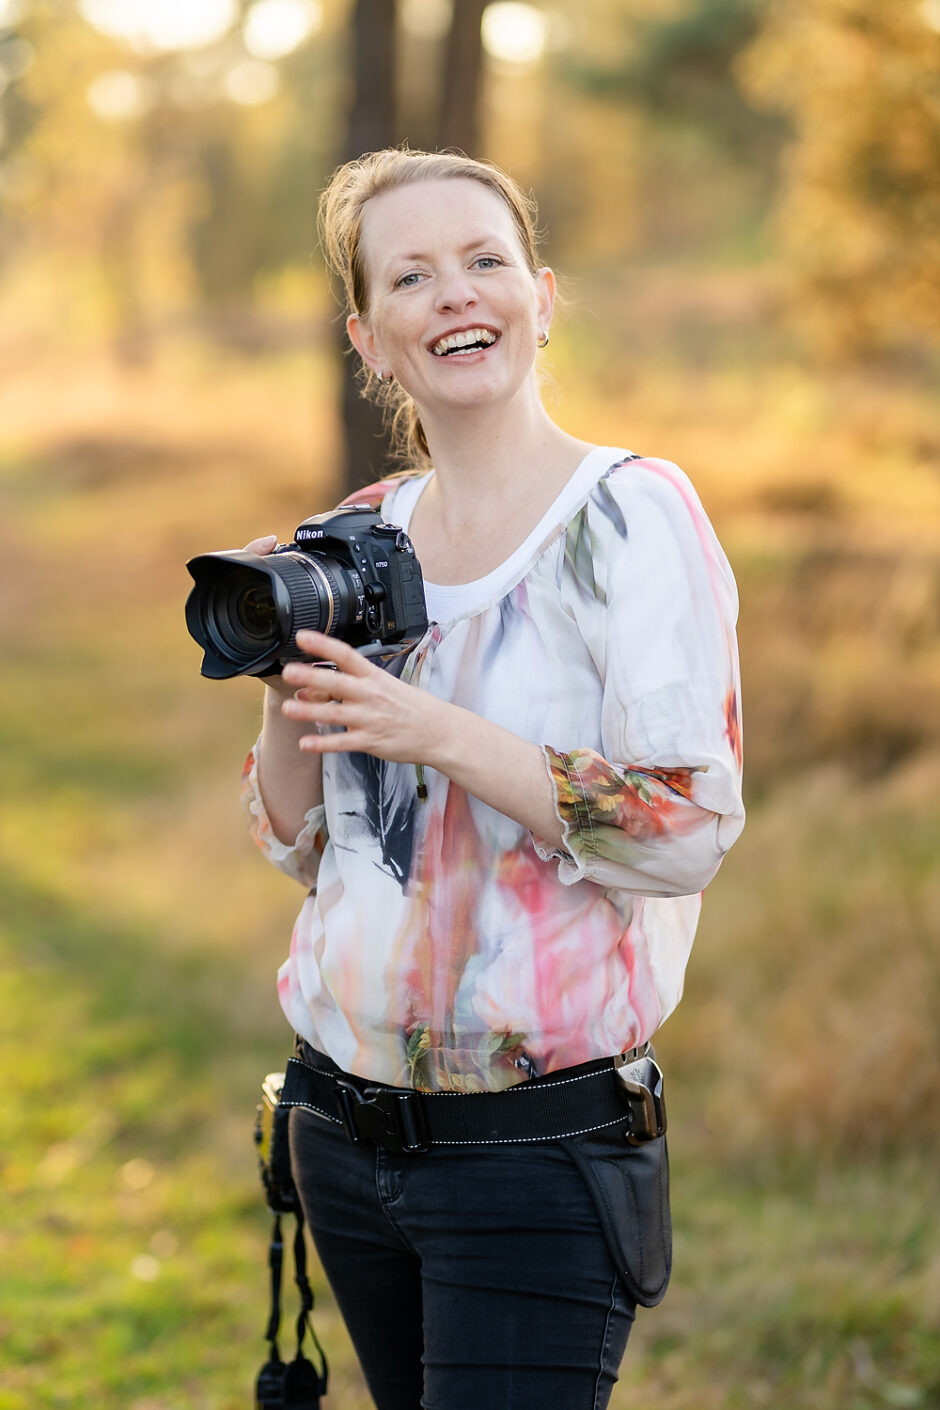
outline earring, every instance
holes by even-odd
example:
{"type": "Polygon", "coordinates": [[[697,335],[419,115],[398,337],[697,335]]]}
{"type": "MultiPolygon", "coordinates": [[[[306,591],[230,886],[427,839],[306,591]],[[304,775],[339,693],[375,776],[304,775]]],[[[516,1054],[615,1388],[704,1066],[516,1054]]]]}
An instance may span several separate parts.
{"type": "Polygon", "coordinates": [[[545,348],[549,342],[549,333],[546,331],[539,330],[539,335],[537,345],[540,349],[545,348]]]}
{"type": "Polygon", "coordinates": [[[390,372],[386,372],[379,370],[376,374],[380,383],[390,382],[392,379],[392,375],[390,372]]]}

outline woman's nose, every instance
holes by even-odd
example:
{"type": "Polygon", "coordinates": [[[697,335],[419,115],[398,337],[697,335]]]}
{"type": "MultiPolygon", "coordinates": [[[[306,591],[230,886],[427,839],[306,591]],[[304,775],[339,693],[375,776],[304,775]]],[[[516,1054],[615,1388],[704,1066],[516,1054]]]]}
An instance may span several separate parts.
{"type": "Polygon", "coordinates": [[[476,302],[476,291],[471,279],[465,271],[455,272],[442,276],[438,291],[438,305],[442,310],[459,311],[476,302]]]}

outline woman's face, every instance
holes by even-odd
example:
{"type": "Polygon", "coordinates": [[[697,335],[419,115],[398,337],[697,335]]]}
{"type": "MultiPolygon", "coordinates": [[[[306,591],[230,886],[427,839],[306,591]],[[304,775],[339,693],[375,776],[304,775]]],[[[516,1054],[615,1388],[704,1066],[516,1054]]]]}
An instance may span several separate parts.
{"type": "Polygon", "coordinates": [[[362,249],[370,299],[368,315],[352,315],[347,324],[353,343],[373,371],[391,373],[411,396],[426,419],[481,405],[503,403],[515,396],[531,375],[540,331],[548,332],[554,296],[554,279],[550,270],[529,271],[510,210],[498,195],[473,178],[449,178],[408,185],[382,193],[368,202],[363,211],[362,249]]]}

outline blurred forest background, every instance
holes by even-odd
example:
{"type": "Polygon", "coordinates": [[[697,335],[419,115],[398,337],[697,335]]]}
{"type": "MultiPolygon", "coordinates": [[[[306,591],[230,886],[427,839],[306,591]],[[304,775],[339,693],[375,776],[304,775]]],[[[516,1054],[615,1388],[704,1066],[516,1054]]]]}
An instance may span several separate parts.
{"type": "MultiPolygon", "coordinates": [[[[660,1410],[866,1410],[940,1405],[940,1238],[938,1232],[940,910],[940,0],[581,0],[577,6],[404,0],[0,0],[0,627],[3,647],[0,974],[0,1409],[231,1410],[247,1405],[264,1350],[267,1232],[250,1135],[259,1081],[289,1050],[273,984],[300,895],[256,856],[241,828],[235,786],[260,710],[256,682],[205,683],[182,618],[188,556],[292,528],[381,465],[382,445],[354,413],[314,230],[315,195],[343,155],[387,142],[458,143],[504,164],[539,196],[549,262],[562,272],[568,302],[553,326],[547,395],[555,416],[576,435],[675,459],[694,477],[740,583],[749,826],[710,890],[682,1004],[658,1044],[669,1083],[676,1247],[674,1284],[663,1307],[640,1318],[613,1404],[660,1410]]],[[[317,1326],[331,1356],[334,1410],[370,1404],[328,1294],[319,1280],[317,1326]]]]}

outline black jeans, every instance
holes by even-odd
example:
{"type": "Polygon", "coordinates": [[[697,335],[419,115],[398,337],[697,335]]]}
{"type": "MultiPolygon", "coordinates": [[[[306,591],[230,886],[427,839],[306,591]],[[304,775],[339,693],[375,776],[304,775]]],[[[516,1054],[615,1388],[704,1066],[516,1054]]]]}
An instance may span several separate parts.
{"type": "MultiPolygon", "coordinates": [[[[602,1410],[608,1403],[634,1318],[636,1300],[621,1277],[584,1176],[567,1149],[556,1143],[434,1148],[425,1154],[397,1155],[369,1143],[351,1144],[340,1128],[299,1107],[290,1117],[292,1167],[316,1247],[379,1410],[602,1410]]],[[[635,1157],[619,1132],[610,1136],[617,1159],[624,1167],[635,1157]]],[[[648,1231],[620,1229],[616,1237],[648,1247],[648,1231]]],[[[626,1222],[647,1216],[633,1193],[624,1206],[626,1222]]]]}

